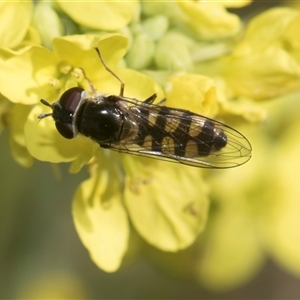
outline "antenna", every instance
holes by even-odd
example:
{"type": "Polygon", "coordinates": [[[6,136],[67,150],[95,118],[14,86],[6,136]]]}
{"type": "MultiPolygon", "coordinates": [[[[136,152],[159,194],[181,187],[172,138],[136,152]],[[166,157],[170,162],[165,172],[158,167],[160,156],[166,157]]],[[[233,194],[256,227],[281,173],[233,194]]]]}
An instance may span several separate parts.
{"type": "MultiPolygon", "coordinates": [[[[39,115],[38,114],[38,119],[42,119],[48,117],[48,116],[52,116],[52,112],[50,113],[43,113],[39,115]]],[[[43,99],[41,99],[40,102],[44,105],[50,107],[51,109],[53,108],[51,104],[45,100],[43,99]]]]}

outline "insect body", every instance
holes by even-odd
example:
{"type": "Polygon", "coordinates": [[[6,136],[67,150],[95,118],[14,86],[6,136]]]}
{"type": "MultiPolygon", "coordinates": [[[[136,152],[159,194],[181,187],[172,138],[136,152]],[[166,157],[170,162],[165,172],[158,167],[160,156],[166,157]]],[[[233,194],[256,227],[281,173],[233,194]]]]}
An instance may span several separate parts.
{"type": "Polygon", "coordinates": [[[74,87],[63,93],[59,100],[52,105],[42,99],[43,104],[52,108],[52,113],[40,114],[37,118],[42,119],[48,116],[53,116],[58,132],[67,139],[71,139],[81,134],[92,139],[102,147],[122,152],[177,162],[197,167],[212,168],[226,168],[238,166],[248,161],[251,156],[251,145],[243,135],[231,127],[209,118],[191,112],[187,110],[172,108],[153,104],[156,94],[143,101],[123,96],[124,84],[119,77],[110,70],[103,61],[100,51],[95,48],[105,68],[121,82],[120,96],[98,94],[89,79],[85,76],[89,83],[93,92],[93,97],[89,97],[81,87],[74,87]]]}

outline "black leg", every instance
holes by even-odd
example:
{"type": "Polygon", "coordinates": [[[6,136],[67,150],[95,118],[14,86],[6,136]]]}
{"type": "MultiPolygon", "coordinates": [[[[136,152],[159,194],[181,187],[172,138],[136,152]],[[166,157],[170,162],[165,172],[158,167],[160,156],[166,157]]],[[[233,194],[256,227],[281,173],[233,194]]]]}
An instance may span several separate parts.
{"type": "Polygon", "coordinates": [[[155,92],[154,94],[150,96],[150,97],[143,101],[144,104],[153,104],[153,103],[157,96],[155,92]]]}

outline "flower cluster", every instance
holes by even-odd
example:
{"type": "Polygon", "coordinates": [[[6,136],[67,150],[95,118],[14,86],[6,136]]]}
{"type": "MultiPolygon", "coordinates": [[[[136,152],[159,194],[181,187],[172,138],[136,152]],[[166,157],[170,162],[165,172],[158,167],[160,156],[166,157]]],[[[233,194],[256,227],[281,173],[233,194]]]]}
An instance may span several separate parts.
{"type": "MultiPolygon", "coordinates": [[[[79,172],[84,166],[88,167],[90,177],[77,188],[73,201],[73,213],[76,229],[92,259],[103,271],[114,272],[119,268],[129,248],[135,247],[128,242],[133,228],[144,241],[162,251],[155,253],[156,260],[183,276],[189,274],[211,289],[228,289],[247,281],[262,267],[267,252],[287,268],[300,274],[299,236],[300,222],[297,196],[300,192],[297,182],[299,143],[297,143],[299,115],[289,104],[288,93],[300,91],[300,45],[298,35],[300,12],[294,8],[274,8],[257,15],[245,26],[237,15],[228,12],[226,8],[246,5],[249,1],[228,1],[212,2],[190,1],[72,2],[56,0],[52,3],[42,1],[35,4],[25,2],[0,4],[1,25],[0,46],[0,130],[7,126],[12,154],[18,163],[29,168],[35,159],[55,163],[68,162],[72,173],[79,172]],[[82,86],[87,92],[91,92],[82,68],[98,91],[118,96],[121,84],[105,70],[93,47],[99,47],[106,63],[125,82],[125,96],[143,100],[156,93],[159,99],[167,98],[167,106],[187,109],[206,116],[222,120],[248,133],[254,146],[254,159],[246,166],[232,170],[210,171],[112,152],[83,137],[67,140],[59,135],[51,117],[38,122],[37,116],[50,110],[39,103],[41,97],[53,104],[65,90],[75,86],[82,86]],[[266,119],[268,110],[275,115],[275,120],[266,128],[261,125],[266,119]],[[280,98],[275,108],[261,102],[280,98]],[[12,16],[17,9],[22,16],[17,24],[12,16]],[[282,111],[291,116],[283,122],[282,111]],[[272,137],[284,142],[277,144],[272,137]],[[288,129],[284,135],[281,125],[288,129]],[[280,158],[284,153],[289,160],[280,158]]],[[[155,250],[145,247],[149,253],[155,250]]]]}

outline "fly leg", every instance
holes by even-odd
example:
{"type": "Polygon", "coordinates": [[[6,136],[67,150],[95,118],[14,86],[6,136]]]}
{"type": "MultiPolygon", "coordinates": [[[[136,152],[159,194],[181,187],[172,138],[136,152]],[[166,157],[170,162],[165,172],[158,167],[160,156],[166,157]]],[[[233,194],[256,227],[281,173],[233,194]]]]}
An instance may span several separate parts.
{"type": "Polygon", "coordinates": [[[100,48],[95,47],[94,49],[95,49],[105,69],[110,73],[119,81],[121,85],[120,87],[120,91],[119,96],[123,97],[124,96],[124,92],[125,84],[116,73],[113,72],[106,64],[99,49],[100,48]]]}

